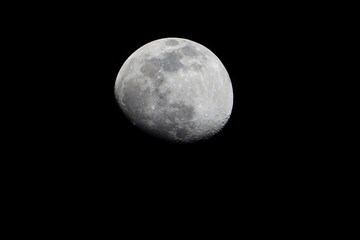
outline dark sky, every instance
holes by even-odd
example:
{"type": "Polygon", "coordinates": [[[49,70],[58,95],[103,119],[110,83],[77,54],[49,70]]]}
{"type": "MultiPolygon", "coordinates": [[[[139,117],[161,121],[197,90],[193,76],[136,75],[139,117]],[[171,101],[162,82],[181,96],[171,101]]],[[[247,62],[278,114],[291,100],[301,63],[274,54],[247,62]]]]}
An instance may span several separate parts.
{"type": "MultiPolygon", "coordinates": [[[[294,216],[306,211],[306,199],[302,201],[305,191],[315,194],[318,188],[313,183],[323,162],[313,160],[321,157],[321,153],[312,154],[320,145],[318,128],[322,123],[314,119],[321,106],[312,104],[311,95],[317,92],[314,82],[319,76],[312,72],[318,65],[315,48],[321,44],[315,37],[321,27],[311,19],[312,11],[305,11],[299,6],[291,6],[254,3],[250,4],[208,2],[202,6],[196,6],[191,2],[170,2],[160,6],[136,1],[121,6],[91,3],[79,6],[41,6],[41,14],[32,14],[31,21],[24,20],[20,24],[24,30],[16,30],[22,36],[18,38],[19,46],[29,51],[22,59],[21,66],[34,63],[32,77],[37,80],[29,81],[28,76],[22,80],[27,83],[38,89],[31,100],[25,99],[22,104],[39,109],[39,115],[32,109],[21,119],[28,119],[30,132],[22,141],[32,143],[24,153],[35,153],[37,157],[31,160],[28,156],[22,164],[30,179],[39,179],[34,184],[29,181],[29,189],[39,188],[39,193],[51,198],[60,212],[66,212],[72,220],[74,212],[79,211],[79,215],[111,222],[116,217],[126,213],[126,222],[130,223],[137,216],[135,212],[149,212],[147,222],[152,222],[151,216],[157,216],[157,209],[171,211],[168,216],[180,216],[186,218],[186,222],[194,221],[194,211],[211,221],[220,219],[234,230],[228,218],[246,215],[245,222],[250,223],[264,218],[268,223],[281,213],[285,220],[289,208],[294,216]],[[114,98],[114,84],[118,71],[129,55],[148,42],[165,37],[178,37],[190,39],[207,47],[219,57],[229,73],[233,85],[234,101],[232,114],[227,124],[221,132],[210,139],[192,144],[175,144],[156,139],[135,128],[123,115],[114,98]]],[[[287,228],[284,220],[280,225],[282,229],[287,228]]]]}
{"type": "MultiPolygon", "coordinates": [[[[88,124],[98,132],[93,133],[85,131],[94,142],[98,141],[96,134],[103,139],[98,144],[104,144],[104,137],[112,145],[127,146],[143,144],[145,148],[153,144],[167,144],[149,138],[138,131],[125,121],[116,105],[113,95],[113,86],[118,71],[128,56],[141,46],[155,39],[166,37],[180,37],[189,39],[200,43],[212,50],[221,60],[227,69],[231,78],[234,92],[234,103],[232,116],[225,128],[219,135],[208,141],[199,143],[199,147],[210,144],[212,149],[224,147],[235,146],[236,152],[241,150],[243,145],[245,152],[256,150],[252,154],[260,154],[259,147],[264,151],[279,152],[282,144],[290,144],[286,139],[296,131],[292,125],[293,119],[297,117],[293,109],[297,103],[289,100],[296,91],[296,83],[301,73],[297,72],[297,67],[292,55],[298,53],[299,49],[297,37],[291,29],[295,27],[282,19],[269,19],[272,15],[256,12],[241,14],[221,14],[213,9],[207,13],[202,14],[186,13],[180,18],[179,11],[165,16],[154,14],[144,13],[144,17],[136,21],[136,16],[143,13],[126,16],[115,17],[114,13],[97,19],[95,14],[89,21],[82,20],[70,30],[74,36],[68,39],[75,54],[69,57],[76,75],[71,76],[71,81],[76,81],[74,94],[81,96],[77,111],[84,111],[83,124],[88,124]]],[[[179,148],[188,148],[183,145],[179,148]]],[[[233,151],[229,148],[226,152],[233,151]]]]}
{"type": "MultiPolygon", "coordinates": [[[[278,171],[280,164],[289,164],[288,159],[297,159],[305,154],[302,149],[308,144],[302,140],[309,119],[301,113],[305,110],[300,105],[306,101],[306,94],[302,96],[302,90],[308,83],[304,69],[310,66],[304,59],[307,55],[309,36],[303,34],[306,25],[295,8],[289,7],[288,11],[284,11],[274,6],[265,6],[237,5],[233,7],[227,6],[210,5],[205,8],[185,5],[181,7],[169,7],[169,11],[152,6],[147,9],[144,5],[142,11],[135,11],[136,6],[113,7],[105,5],[67,8],[54,13],[48,11],[49,24],[44,24],[44,18],[39,18],[38,24],[42,37],[39,45],[46,48],[42,59],[50,76],[57,79],[52,80],[49,107],[51,113],[49,118],[60,122],[49,127],[49,137],[62,139],[61,154],[73,154],[80,166],[87,161],[114,169],[124,164],[130,166],[138,164],[159,169],[168,163],[174,169],[194,169],[199,172],[205,165],[213,171],[219,169],[232,172],[249,167],[249,172],[274,170],[278,171]],[[148,42],[165,37],[178,37],[190,39],[207,47],[217,55],[225,66],[231,78],[234,94],[234,103],[231,118],[223,130],[211,139],[205,141],[187,145],[171,144],[151,137],[138,130],[126,120],[116,103],[113,91],[116,76],[120,68],[129,55],[148,42]]],[[[54,144],[53,148],[57,150],[58,144],[54,144]]]]}

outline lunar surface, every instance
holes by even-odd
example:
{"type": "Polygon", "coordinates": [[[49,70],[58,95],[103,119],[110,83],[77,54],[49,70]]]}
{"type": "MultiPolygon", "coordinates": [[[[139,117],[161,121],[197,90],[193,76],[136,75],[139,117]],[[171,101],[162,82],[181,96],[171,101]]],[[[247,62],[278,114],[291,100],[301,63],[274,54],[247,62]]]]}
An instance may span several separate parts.
{"type": "Polygon", "coordinates": [[[231,114],[233,103],[233,92],[230,78],[224,66],[215,54],[202,45],[190,40],[179,38],[163,38],[149,43],[136,50],[125,62],[118,73],[115,84],[115,97],[120,107],[129,120],[141,129],[153,135],[169,141],[184,142],[193,142],[211,137],[221,130],[227,122],[231,114]]]}

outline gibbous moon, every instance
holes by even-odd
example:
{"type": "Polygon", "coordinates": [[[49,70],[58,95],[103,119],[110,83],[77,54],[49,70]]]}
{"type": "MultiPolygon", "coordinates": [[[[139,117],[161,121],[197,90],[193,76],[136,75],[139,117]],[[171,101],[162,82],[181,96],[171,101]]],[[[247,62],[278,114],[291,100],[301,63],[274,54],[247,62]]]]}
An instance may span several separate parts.
{"type": "Polygon", "coordinates": [[[231,114],[233,103],[233,92],[230,78],[224,66],[217,56],[204,46],[191,40],[179,38],[163,38],[149,43],[136,50],[125,62],[118,73],[115,84],[115,96],[118,103],[123,112],[132,123],[150,134],[166,140],[180,142],[193,142],[211,137],[221,130],[227,122],[231,114]]]}

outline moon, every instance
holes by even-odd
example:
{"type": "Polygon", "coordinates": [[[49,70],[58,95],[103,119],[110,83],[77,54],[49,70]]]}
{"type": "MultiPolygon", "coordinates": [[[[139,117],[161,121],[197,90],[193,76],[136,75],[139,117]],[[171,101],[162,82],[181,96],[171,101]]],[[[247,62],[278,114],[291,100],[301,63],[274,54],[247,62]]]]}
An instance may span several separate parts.
{"type": "Polygon", "coordinates": [[[224,66],[217,56],[203,45],[187,39],[179,38],[162,38],[146,44],[134,52],[125,62],[118,73],[115,83],[115,97],[117,102],[127,118],[137,127],[152,135],[168,141],[188,143],[210,138],[217,133],[224,127],[231,115],[233,104],[233,90],[229,75],[224,66]]]}

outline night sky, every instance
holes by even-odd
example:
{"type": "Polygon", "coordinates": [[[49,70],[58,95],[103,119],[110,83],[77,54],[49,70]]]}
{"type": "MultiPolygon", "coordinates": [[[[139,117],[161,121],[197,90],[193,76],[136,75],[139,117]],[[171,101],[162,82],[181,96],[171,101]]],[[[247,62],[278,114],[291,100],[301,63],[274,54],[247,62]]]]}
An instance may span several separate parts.
{"type": "Polygon", "coordinates": [[[271,12],[268,7],[236,5],[237,10],[231,11],[226,7],[189,8],[185,7],[173,8],[167,13],[163,11],[144,11],[131,13],[135,7],[130,5],[125,8],[113,8],[106,6],[89,6],[87,10],[80,8],[66,9],[66,15],[61,14],[53,16],[54,20],[45,32],[47,41],[48,55],[59,59],[54,62],[49,60],[47,64],[52,75],[58,78],[56,87],[52,87],[57,96],[49,104],[49,109],[57,109],[50,118],[58,120],[60,124],[50,124],[48,135],[52,138],[61,139],[62,144],[48,144],[61,155],[72,157],[71,163],[80,168],[90,163],[89,167],[94,171],[98,168],[116,172],[118,168],[129,167],[129,171],[135,171],[139,165],[148,170],[165,172],[174,171],[179,173],[189,170],[200,173],[205,168],[216,175],[237,177],[237,171],[249,175],[256,174],[258,179],[269,178],[272,173],[283,174],[284,166],[290,165],[292,169],[284,172],[295,171],[300,159],[307,155],[305,150],[314,147],[312,143],[303,140],[306,136],[311,119],[303,114],[307,96],[303,91],[312,80],[308,71],[309,63],[304,60],[308,50],[308,35],[304,35],[304,22],[299,21],[294,10],[285,12],[273,7],[271,12]],[[176,144],[157,139],[144,133],[132,125],[124,116],[117,104],[114,95],[114,85],[117,74],[122,65],[129,56],[140,47],[149,42],[163,37],[177,37],[189,39],[204,45],[217,55],[226,68],[232,81],[234,101],[231,117],[222,131],[210,139],[192,144],[176,144]]]}
{"type": "MultiPolygon", "coordinates": [[[[312,116],[317,110],[313,108],[307,108],[314,78],[311,72],[313,65],[308,56],[315,30],[305,21],[301,11],[295,6],[288,6],[286,11],[274,5],[248,4],[217,4],[208,2],[206,6],[195,6],[187,1],[159,8],[150,4],[137,2],[118,6],[90,4],[79,6],[56,7],[51,9],[29,26],[28,37],[40,32],[41,40],[34,42],[45,50],[39,68],[46,69],[47,82],[43,84],[46,96],[40,98],[38,102],[44,104],[45,117],[37,123],[44,129],[43,142],[37,146],[42,160],[31,162],[31,167],[47,176],[38,182],[48,182],[48,189],[63,189],[65,196],[77,196],[86,205],[86,198],[104,204],[106,211],[122,211],[116,207],[118,202],[146,211],[153,208],[150,202],[157,197],[166,197],[162,204],[171,204],[175,198],[190,203],[194,201],[202,212],[209,214],[205,206],[211,199],[217,207],[222,206],[225,212],[240,211],[237,207],[243,206],[242,211],[251,216],[250,212],[275,214],[274,209],[284,209],[292,204],[315,176],[321,164],[313,161],[312,150],[317,148],[317,137],[312,116]],[[166,142],[145,134],[130,123],[123,114],[117,104],[114,95],[114,86],[117,74],[125,60],[138,48],[151,41],[166,37],[176,37],[189,39],[205,46],[218,56],[228,71],[233,86],[234,102],[231,117],[222,131],[210,139],[191,144],[179,144],[166,142]],[[30,28],[37,25],[38,31],[30,28]]],[[[33,53],[38,49],[32,45],[33,53]]],[[[218,207],[216,214],[222,215],[218,207]]]]}

